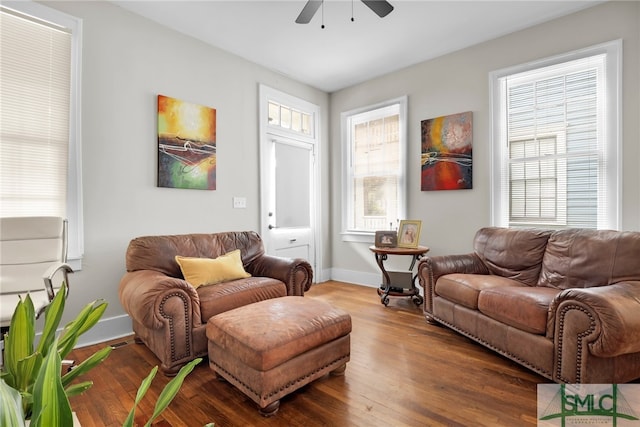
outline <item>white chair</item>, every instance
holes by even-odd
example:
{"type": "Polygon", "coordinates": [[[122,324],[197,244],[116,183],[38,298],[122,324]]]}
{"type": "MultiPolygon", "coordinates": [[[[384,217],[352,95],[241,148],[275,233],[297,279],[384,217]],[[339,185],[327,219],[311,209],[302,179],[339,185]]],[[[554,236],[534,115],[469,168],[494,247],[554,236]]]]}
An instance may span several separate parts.
{"type": "Polygon", "coordinates": [[[14,311],[20,297],[24,299],[27,294],[31,295],[37,318],[52,300],[63,281],[68,285],[68,273],[74,272],[67,262],[67,221],[59,217],[0,217],[0,325],[3,329],[9,326],[14,311]]]}

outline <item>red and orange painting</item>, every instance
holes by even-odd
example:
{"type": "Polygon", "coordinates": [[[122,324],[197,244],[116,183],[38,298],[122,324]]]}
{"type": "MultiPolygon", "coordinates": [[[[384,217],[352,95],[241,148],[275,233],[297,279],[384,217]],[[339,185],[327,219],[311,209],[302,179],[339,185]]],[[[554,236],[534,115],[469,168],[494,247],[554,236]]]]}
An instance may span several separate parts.
{"type": "Polygon", "coordinates": [[[472,111],[456,114],[421,121],[421,191],[472,189],[472,111]]]}
{"type": "Polygon", "coordinates": [[[158,95],[158,187],[193,189],[216,190],[216,109],[186,102],[162,95],[158,95]]]}

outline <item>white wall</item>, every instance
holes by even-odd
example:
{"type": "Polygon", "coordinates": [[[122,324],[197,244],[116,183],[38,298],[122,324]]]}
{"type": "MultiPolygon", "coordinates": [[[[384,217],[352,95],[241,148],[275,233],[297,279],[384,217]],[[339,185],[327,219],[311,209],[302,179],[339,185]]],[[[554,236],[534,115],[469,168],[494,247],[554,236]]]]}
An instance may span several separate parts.
{"type": "MultiPolygon", "coordinates": [[[[328,135],[328,94],[322,92],[144,19],[109,3],[108,2],[46,2],[46,5],[83,19],[84,34],[83,43],[82,121],[85,252],[82,270],[70,278],[72,288],[66,313],[67,320],[88,302],[98,298],[105,298],[110,304],[102,322],[85,342],[130,333],[130,322],[118,301],[118,284],[125,270],[125,249],[132,238],[143,235],[240,230],[259,230],[259,204],[258,85],[262,83],[319,105],[324,116],[320,133],[328,135]],[[156,97],[158,93],[217,109],[217,191],[206,191],[160,188],[156,187],[157,150],[156,97]],[[232,196],[247,197],[247,209],[232,209],[232,196]]],[[[325,184],[323,200],[327,200],[328,188],[325,184]]],[[[328,147],[321,155],[328,160],[328,147]]],[[[330,261],[328,246],[324,259],[330,261]]]]}
{"type": "MultiPolygon", "coordinates": [[[[640,169],[637,165],[640,158],[640,87],[639,83],[640,27],[640,2],[610,2],[572,15],[438,58],[332,94],[331,101],[331,117],[332,235],[332,278],[377,286],[380,282],[378,270],[367,244],[342,241],[340,234],[342,204],[339,196],[341,187],[340,113],[403,95],[408,95],[409,126],[408,175],[408,219],[422,220],[421,244],[431,247],[430,256],[471,252],[473,237],[478,228],[490,225],[490,123],[489,72],[616,39],[623,39],[623,159],[622,228],[628,230],[640,230],[640,169]],[[466,111],[473,111],[473,190],[421,192],[420,187],[420,120],[466,111]]],[[[396,268],[408,268],[408,260],[396,259],[396,268]]]]}

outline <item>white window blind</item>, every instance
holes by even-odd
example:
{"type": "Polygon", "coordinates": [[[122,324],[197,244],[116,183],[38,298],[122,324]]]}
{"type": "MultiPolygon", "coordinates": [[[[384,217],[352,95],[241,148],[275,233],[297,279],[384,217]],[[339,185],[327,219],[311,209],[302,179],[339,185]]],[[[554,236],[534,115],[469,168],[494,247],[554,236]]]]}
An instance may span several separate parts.
{"type": "Polygon", "coordinates": [[[1,55],[0,110],[0,168],[1,172],[0,191],[1,196],[0,215],[5,216],[50,215],[66,217],[66,199],[69,133],[71,35],[68,31],[41,21],[18,15],[3,9],[0,18],[1,55]]]}
{"type": "Polygon", "coordinates": [[[616,132],[612,132],[617,122],[617,110],[611,102],[612,76],[608,53],[596,53],[503,75],[495,79],[494,91],[499,94],[497,98],[498,124],[494,124],[494,136],[500,156],[496,158],[494,174],[500,177],[500,182],[493,189],[494,193],[494,224],[505,226],[535,226],[555,228],[573,227],[582,228],[617,228],[617,174],[618,164],[616,132]]]}
{"type": "Polygon", "coordinates": [[[79,268],[77,261],[82,255],[82,221],[79,152],[79,123],[77,119],[79,92],[79,63],[81,22],[75,18],[34,2],[6,2],[0,10],[0,216],[27,216],[46,215],[61,216],[69,219],[69,258],[75,269],[79,268]]]}
{"type": "Polygon", "coordinates": [[[377,230],[386,230],[397,226],[398,219],[404,218],[405,182],[405,154],[406,146],[403,127],[405,121],[403,115],[403,104],[397,100],[388,104],[377,106],[347,114],[343,116],[346,132],[347,158],[345,176],[347,177],[344,191],[345,195],[346,211],[343,227],[346,232],[372,233],[377,230]]]}

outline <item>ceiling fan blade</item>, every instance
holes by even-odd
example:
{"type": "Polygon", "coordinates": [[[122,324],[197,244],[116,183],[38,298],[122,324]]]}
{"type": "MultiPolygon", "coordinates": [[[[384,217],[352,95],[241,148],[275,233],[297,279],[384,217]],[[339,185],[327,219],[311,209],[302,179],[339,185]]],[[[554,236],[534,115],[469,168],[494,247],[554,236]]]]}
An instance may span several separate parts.
{"type": "Polygon", "coordinates": [[[394,8],[388,1],[384,0],[362,0],[362,2],[381,18],[387,16],[394,8]]]}
{"type": "Polygon", "coordinates": [[[305,24],[309,23],[315,14],[322,3],[322,0],[308,0],[295,22],[301,24],[305,24]]]}

